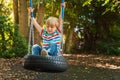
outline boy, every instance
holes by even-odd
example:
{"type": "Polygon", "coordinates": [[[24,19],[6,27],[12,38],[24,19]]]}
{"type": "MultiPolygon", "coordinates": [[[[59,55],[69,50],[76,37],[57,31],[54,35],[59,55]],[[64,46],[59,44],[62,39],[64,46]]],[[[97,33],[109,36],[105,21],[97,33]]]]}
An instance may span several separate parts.
{"type": "MultiPolygon", "coordinates": [[[[32,19],[32,22],[36,29],[40,34],[40,35],[42,38],[42,43],[43,43],[41,48],[38,44],[33,45],[32,48],[32,54],[35,55],[44,55],[57,56],[61,55],[61,36],[62,22],[61,13],[60,15],[60,19],[59,19],[55,17],[49,17],[46,22],[46,28],[44,29],[38,24],[34,17],[30,18],[32,19]]],[[[65,3],[62,3],[61,7],[62,6],[66,7],[65,6],[65,3]]],[[[30,8],[30,11],[33,12],[33,9],[30,8]]]]}

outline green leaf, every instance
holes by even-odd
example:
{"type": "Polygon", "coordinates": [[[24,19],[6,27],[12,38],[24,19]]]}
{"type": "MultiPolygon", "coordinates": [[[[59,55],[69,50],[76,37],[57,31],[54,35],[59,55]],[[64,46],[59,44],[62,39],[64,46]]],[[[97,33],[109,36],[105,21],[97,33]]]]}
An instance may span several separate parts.
{"type": "Polygon", "coordinates": [[[105,2],[101,5],[104,6],[109,3],[109,0],[105,0],[105,2]]]}
{"type": "Polygon", "coordinates": [[[84,2],[82,6],[85,7],[83,6],[90,5],[92,0],[88,0],[84,2]]]}

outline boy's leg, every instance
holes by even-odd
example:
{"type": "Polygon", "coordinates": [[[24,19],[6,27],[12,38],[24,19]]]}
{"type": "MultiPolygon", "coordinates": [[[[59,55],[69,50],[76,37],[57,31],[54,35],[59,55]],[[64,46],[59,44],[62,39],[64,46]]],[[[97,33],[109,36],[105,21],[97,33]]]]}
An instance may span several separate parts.
{"type": "Polygon", "coordinates": [[[40,46],[37,44],[36,44],[32,46],[32,55],[40,55],[41,54],[41,50],[42,50],[40,46]]]}
{"type": "Polygon", "coordinates": [[[58,51],[57,50],[57,44],[53,43],[52,43],[50,44],[49,45],[49,46],[47,50],[49,55],[53,56],[57,56],[58,51]]]}

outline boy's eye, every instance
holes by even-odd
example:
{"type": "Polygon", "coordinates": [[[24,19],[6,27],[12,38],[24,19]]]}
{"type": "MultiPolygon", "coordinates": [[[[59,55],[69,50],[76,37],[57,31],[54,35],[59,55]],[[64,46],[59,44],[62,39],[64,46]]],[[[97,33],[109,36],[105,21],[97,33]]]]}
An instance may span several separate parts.
{"type": "Polygon", "coordinates": [[[49,26],[52,28],[54,28],[54,25],[49,26]]]}
{"type": "Polygon", "coordinates": [[[54,26],[51,26],[52,29],[54,26]]]}
{"type": "Polygon", "coordinates": [[[54,26],[56,25],[47,25],[47,27],[52,28],[56,27],[54,26]]]}

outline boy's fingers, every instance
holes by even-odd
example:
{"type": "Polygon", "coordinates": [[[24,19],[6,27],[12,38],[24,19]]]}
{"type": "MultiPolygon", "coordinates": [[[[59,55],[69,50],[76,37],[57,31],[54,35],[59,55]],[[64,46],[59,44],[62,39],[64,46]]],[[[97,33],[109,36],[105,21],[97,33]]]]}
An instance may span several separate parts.
{"type": "Polygon", "coordinates": [[[66,5],[64,1],[63,5],[65,8],[66,5]]]}
{"type": "Polygon", "coordinates": [[[61,6],[65,6],[64,7],[66,6],[65,3],[66,2],[62,3],[61,2],[61,6]]]}
{"type": "Polygon", "coordinates": [[[34,8],[31,8],[31,12],[35,11],[34,10],[34,8]]]}
{"type": "Polygon", "coordinates": [[[29,12],[33,12],[34,10],[34,8],[29,7],[28,10],[29,12]]]}

